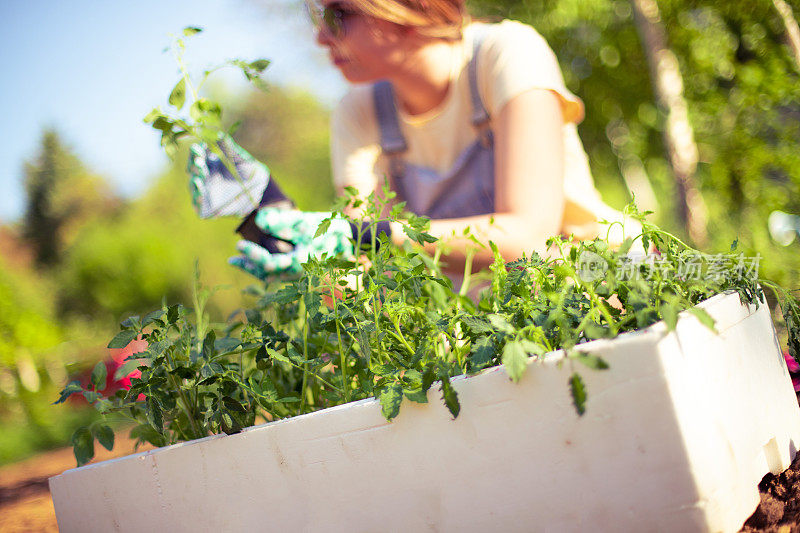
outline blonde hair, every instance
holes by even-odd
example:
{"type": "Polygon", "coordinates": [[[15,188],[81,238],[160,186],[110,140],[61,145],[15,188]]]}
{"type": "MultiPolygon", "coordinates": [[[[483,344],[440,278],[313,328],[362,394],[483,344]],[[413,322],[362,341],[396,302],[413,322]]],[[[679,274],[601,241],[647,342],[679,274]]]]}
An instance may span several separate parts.
{"type": "Polygon", "coordinates": [[[465,7],[465,0],[351,0],[350,4],[365,14],[403,26],[414,28],[422,35],[453,40],[462,38],[462,29],[470,19],[465,7]]]}

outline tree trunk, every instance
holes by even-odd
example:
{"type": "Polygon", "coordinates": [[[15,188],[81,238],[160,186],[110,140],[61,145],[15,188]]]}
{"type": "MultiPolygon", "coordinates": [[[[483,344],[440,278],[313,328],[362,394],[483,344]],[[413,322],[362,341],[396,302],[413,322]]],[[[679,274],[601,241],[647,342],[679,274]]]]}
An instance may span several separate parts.
{"type": "Polygon", "coordinates": [[[783,0],[773,0],[773,4],[780,15],[786,29],[787,37],[789,43],[793,51],[798,68],[800,68],[800,28],[796,19],[794,18],[791,7],[783,0]]]}
{"type": "Polygon", "coordinates": [[[664,132],[664,141],[667,154],[676,182],[678,195],[678,214],[692,241],[700,247],[707,241],[707,209],[695,181],[698,158],[698,150],[695,142],[693,129],[689,121],[687,105],[683,95],[683,81],[676,56],[668,47],[667,36],[661,20],[659,9],[656,0],[631,0],[635,21],[645,52],[657,103],[667,117],[664,132]]]}

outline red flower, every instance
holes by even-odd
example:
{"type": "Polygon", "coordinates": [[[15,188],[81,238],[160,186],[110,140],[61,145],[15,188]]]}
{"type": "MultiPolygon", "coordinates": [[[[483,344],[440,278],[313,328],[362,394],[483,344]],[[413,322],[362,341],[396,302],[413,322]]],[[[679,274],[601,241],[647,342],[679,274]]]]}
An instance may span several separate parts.
{"type": "MultiPolygon", "coordinates": [[[[131,386],[131,379],[141,377],[141,371],[137,369],[115,381],[114,376],[117,370],[125,364],[127,358],[135,354],[143,352],[147,350],[148,344],[146,340],[142,340],[140,335],[136,340],[131,341],[125,348],[119,349],[109,349],[109,353],[111,357],[111,361],[107,363],[108,371],[108,380],[106,390],[106,394],[113,390],[120,389],[129,390],[131,386]]],[[[141,393],[136,401],[143,401],[146,397],[141,393]]]]}

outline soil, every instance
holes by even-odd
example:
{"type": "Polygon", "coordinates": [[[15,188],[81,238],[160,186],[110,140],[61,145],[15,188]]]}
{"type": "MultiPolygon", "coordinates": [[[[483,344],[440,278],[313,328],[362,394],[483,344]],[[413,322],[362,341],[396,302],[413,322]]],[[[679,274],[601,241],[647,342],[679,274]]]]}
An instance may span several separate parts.
{"type": "MultiPolygon", "coordinates": [[[[38,455],[25,461],[0,468],[0,531],[4,533],[31,532],[58,532],[54,509],[48,487],[48,478],[76,466],[71,447],[38,455]]],[[[745,523],[741,532],[800,533],[800,453],[798,453],[790,469],[777,476],[768,473],[759,484],[761,503],[754,513],[745,523]]],[[[114,452],[108,452],[97,445],[97,460],[104,460],[128,454],[133,451],[133,441],[119,437],[114,452]]]]}
{"type": "Polygon", "coordinates": [[[768,474],[764,477],[759,485],[761,501],[755,512],[745,523],[742,532],[749,532],[800,533],[800,453],[798,453],[793,463],[789,469],[778,475],[768,474]]]}
{"type": "MultiPolygon", "coordinates": [[[[58,532],[53,504],[49,493],[48,478],[76,466],[72,448],[64,448],[40,454],[29,459],[0,468],[0,532],[6,533],[29,532],[58,532]]],[[[134,441],[119,434],[112,453],[97,445],[95,461],[105,460],[133,453],[134,441]]]]}

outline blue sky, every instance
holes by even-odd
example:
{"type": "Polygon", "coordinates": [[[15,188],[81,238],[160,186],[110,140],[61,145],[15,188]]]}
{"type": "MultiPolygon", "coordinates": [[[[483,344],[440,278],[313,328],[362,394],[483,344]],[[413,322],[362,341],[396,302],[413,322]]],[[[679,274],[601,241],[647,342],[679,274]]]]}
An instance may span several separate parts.
{"type": "MultiPolygon", "coordinates": [[[[199,26],[206,30],[188,43],[187,61],[196,72],[235,56],[244,59],[268,58],[273,62],[264,77],[271,83],[307,88],[332,105],[346,89],[338,73],[327,64],[325,53],[316,46],[303,9],[290,0],[120,0],[105,2],[86,0],[0,0],[0,65],[3,79],[0,88],[5,127],[0,144],[0,223],[18,219],[24,208],[22,180],[23,160],[34,158],[43,128],[53,125],[89,167],[109,179],[120,193],[129,196],[140,193],[166,162],[155,132],[140,119],[152,108],[162,104],[178,77],[173,56],[161,52],[170,43],[169,33],[176,34],[185,26],[199,26]]],[[[241,75],[232,70],[215,78],[233,91],[242,88],[241,75]]]]}

